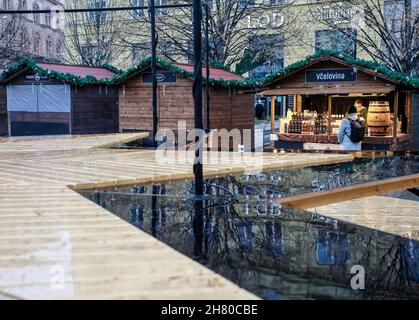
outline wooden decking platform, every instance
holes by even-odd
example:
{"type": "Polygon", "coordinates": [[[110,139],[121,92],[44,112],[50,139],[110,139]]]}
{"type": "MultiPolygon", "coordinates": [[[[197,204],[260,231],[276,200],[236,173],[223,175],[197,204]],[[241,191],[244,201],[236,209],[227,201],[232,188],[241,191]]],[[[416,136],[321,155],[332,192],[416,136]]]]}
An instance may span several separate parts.
{"type": "Polygon", "coordinates": [[[418,214],[419,202],[417,201],[381,196],[372,196],[363,198],[336,203],[309,209],[309,211],[341,220],[345,221],[390,233],[399,235],[410,239],[419,240],[419,216],[418,214]]]}
{"type": "MultiPolygon", "coordinates": [[[[109,298],[132,299],[250,299],[257,298],[227,280],[188,258],[79,195],[70,188],[94,188],[186,178],[192,178],[191,164],[180,161],[165,165],[158,162],[153,151],[103,149],[108,146],[141,138],[142,134],[124,134],[120,135],[0,139],[0,299],[105,299],[109,298]]],[[[228,154],[214,152],[206,155],[205,162],[205,175],[224,175],[230,173],[297,166],[326,164],[353,160],[351,155],[266,154],[253,157],[246,153],[232,158],[228,154]]],[[[168,156],[171,160],[180,154],[175,153],[168,156]]]]}

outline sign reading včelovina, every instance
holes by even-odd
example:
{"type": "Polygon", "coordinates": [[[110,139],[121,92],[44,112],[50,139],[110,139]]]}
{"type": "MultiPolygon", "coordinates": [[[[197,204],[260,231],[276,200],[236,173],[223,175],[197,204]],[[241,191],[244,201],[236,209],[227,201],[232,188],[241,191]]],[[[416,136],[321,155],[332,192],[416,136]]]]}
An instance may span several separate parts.
{"type": "Polygon", "coordinates": [[[357,73],[352,69],[321,69],[317,70],[306,70],[306,82],[311,83],[321,83],[342,82],[355,82],[357,79],[357,73]]]}

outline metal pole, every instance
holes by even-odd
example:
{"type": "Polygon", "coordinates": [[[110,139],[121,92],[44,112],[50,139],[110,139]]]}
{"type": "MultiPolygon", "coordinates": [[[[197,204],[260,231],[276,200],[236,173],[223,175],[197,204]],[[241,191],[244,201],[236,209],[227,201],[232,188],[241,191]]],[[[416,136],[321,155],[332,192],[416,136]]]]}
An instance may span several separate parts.
{"type": "MultiPolygon", "coordinates": [[[[0,14],[3,15],[8,14],[6,15],[22,14],[26,15],[33,14],[64,13],[76,13],[99,12],[108,12],[123,11],[142,10],[146,10],[150,8],[146,6],[130,6],[128,7],[114,7],[92,8],[73,8],[75,9],[64,8],[52,10],[51,9],[31,10],[0,10],[0,14]]],[[[186,8],[192,6],[189,4],[173,4],[169,5],[161,5],[155,6],[156,9],[171,8],[186,8]]]]}
{"type": "Polygon", "coordinates": [[[205,5],[206,20],[205,29],[205,46],[206,68],[206,98],[207,120],[207,132],[208,134],[211,128],[210,119],[210,94],[209,92],[210,88],[209,79],[210,75],[209,62],[209,17],[210,11],[209,4],[209,0],[206,0],[205,5]]]}
{"type": "Polygon", "coordinates": [[[153,145],[156,149],[157,145],[156,137],[158,128],[157,103],[157,56],[156,50],[157,44],[155,22],[155,5],[154,0],[149,0],[149,5],[151,28],[151,38],[152,56],[151,60],[152,78],[152,106],[153,118],[152,131],[153,145]]]}
{"type": "Polygon", "coordinates": [[[202,161],[203,157],[203,128],[202,92],[202,50],[201,29],[202,13],[201,0],[193,0],[193,19],[194,41],[194,69],[195,75],[193,89],[195,120],[195,128],[199,132],[195,138],[195,161],[194,165],[195,185],[195,195],[196,199],[194,204],[195,210],[193,221],[193,225],[195,237],[195,248],[194,252],[197,259],[203,259],[203,194],[204,196],[203,169],[202,161]]]}

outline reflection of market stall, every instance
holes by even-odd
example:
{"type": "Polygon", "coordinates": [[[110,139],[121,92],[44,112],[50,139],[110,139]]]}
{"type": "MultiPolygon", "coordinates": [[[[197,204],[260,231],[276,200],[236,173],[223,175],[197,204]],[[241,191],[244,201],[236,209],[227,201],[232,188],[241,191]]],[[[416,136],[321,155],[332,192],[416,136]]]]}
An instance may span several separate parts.
{"type": "Polygon", "coordinates": [[[405,76],[388,70],[374,63],[329,54],[312,56],[287,68],[284,72],[271,76],[265,84],[265,90],[261,93],[265,96],[280,96],[293,97],[294,110],[288,110],[287,116],[281,120],[280,132],[275,132],[275,148],[338,149],[337,140],[337,135],[341,121],[345,118],[347,108],[358,100],[370,111],[366,120],[368,127],[362,149],[377,150],[391,150],[402,147],[409,142],[411,129],[411,102],[412,92],[415,88],[413,80],[405,76]]]}

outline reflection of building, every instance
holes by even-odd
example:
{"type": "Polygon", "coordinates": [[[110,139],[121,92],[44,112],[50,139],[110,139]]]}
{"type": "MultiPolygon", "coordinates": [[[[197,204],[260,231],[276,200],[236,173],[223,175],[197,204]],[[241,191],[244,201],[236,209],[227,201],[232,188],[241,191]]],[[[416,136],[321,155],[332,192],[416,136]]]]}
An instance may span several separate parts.
{"type": "MultiPolygon", "coordinates": [[[[6,32],[5,29],[11,30],[15,35],[13,38],[1,37],[0,41],[8,43],[1,43],[0,47],[5,47],[9,48],[7,55],[12,58],[16,55],[20,55],[24,53],[28,55],[55,60],[59,60],[63,53],[63,32],[56,24],[54,17],[50,12],[46,14],[30,14],[17,17],[5,16],[0,23],[0,33],[6,32]],[[10,26],[10,19],[16,19],[13,29],[10,26]]],[[[64,4],[64,0],[5,0],[0,2],[0,8],[7,10],[49,10],[55,6],[59,6],[64,4]]]]}
{"type": "MultiPolygon", "coordinates": [[[[305,299],[320,298],[349,299],[418,297],[419,251],[419,243],[358,226],[342,223],[336,220],[289,208],[281,208],[281,215],[257,214],[254,210],[244,216],[233,214],[235,210],[241,210],[248,199],[241,196],[239,204],[209,210],[203,227],[204,233],[203,246],[206,257],[206,266],[237,283],[242,287],[268,299],[292,298],[305,299]],[[366,290],[352,290],[353,266],[360,266],[367,271],[365,278],[366,290]]],[[[196,240],[193,223],[193,203],[182,201],[188,195],[191,188],[191,182],[177,182],[164,185],[167,197],[153,197],[153,186],[146,186],[143,196],[134,195],[130,196],[125,188],[113,194],[114,189],[98,194],[99,198],[92,197],[97,203],[113,203],[108,209],[188,256],[193,256],[196,240]],[[160,217],[164,210],[164,217],[160,217]]],[[[226,187],[222,177],[212,182],[220,186],[226,187]]],[[[221,197],[224,191],[220,190],[216,194],[221,197]]]]}

